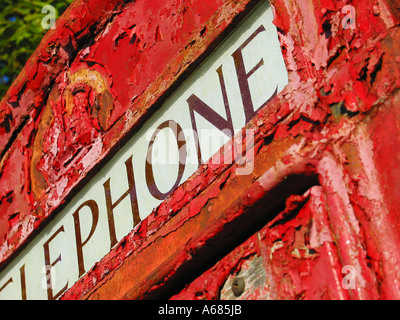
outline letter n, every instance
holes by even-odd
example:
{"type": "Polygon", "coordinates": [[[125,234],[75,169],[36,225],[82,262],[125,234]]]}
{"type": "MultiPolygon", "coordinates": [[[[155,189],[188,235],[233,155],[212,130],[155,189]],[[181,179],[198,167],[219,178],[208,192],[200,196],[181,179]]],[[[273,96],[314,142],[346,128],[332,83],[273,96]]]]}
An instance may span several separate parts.
{"type": "Polygon", "coordinates": [[[227,95],[225,83],[222,71],[222,66],[221,66],[216,70],[219,76],[221,90],[222,92],[226,114],[227,119],[226,120],[205,103],[196,96],[197,95],[192,94],[187,100],[189,108],[193,132],[195,137],[197,148],[199,166],[203,163],[201,153],[198,132],[194,114],[195,111],[213,125],[221,131],[225,133],[230,132],[230,137],[232,137],[234,133],[232,120],[227,95]]]}

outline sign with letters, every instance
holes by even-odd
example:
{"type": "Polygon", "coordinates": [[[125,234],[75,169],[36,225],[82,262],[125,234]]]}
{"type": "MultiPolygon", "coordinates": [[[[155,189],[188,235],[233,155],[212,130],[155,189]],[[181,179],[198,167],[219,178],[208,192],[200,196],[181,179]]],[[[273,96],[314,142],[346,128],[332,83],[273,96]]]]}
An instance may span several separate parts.
{"type": "MultiPolygon", "coordinates": [[[[205,162],[214,154],[262,108],[280,92],[288,82],[288,78],[280,47],[271,9],[267,3],[263,1],[207,59],[166,101],[162,106],[64,208],[0,274],[0,299],[57,299],[128,234],[160,204],[164,199],[197,170],[200,164],[205,162]]],[[[251,174],[252,166],[241,165],[239,174],[251,174]]]]}

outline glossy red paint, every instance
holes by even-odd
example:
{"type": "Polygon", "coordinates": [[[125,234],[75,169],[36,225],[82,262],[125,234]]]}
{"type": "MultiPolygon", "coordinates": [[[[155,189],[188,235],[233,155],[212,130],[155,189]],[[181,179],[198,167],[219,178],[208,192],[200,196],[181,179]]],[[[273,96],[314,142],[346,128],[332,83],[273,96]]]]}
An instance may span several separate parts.
{"type": "MultiPolygon", "coordinates": [[[[400,290],[399,218],[398,199],[400,158],[398,154],[400,66],[400,16],[397,2],[388,0],[354,1],[307,1],[271,0],[289,78],[288,86],[245,127],[255,131],[254,143],[255,169],[250,176],[236,176],[236,164],[205,164],[172,194],[146,219],[63,295],[62,299],[138,299],[158,297],[179,299],[219,299],[222,288],[230,274],[236,274],[255,257],[261,257],[267,277],[265,285],[249,294],[246,298],[300,299],[398,299],[400,290]],[[341,9],[350,4],[356,9],[356,29],[344,29],[342,23],[345,16],[341,9]],[[355,288],[345,288],[342,283],[344,266],[351,266],[356,270],[355,288]]],[[[202,57],[216,45],[217,41],[256,1],[246,0],[225,0],[113,1],[77,0],[59,21],[57,29],[49,33],[1,103],[0,112],[0,147],[2,151],[0,185],[0,255],[3,264],[85,182],[85,178],[154,111],[171,91],[202,57]],[[84,118],[77,112],[95,104],[98,111],[84,118]],[[68,132],[61,125],[64,114],[73,115],[67,127],[76,129],[68,132]],[[96,85],[87,80],[96,76],[96,85]]]]}

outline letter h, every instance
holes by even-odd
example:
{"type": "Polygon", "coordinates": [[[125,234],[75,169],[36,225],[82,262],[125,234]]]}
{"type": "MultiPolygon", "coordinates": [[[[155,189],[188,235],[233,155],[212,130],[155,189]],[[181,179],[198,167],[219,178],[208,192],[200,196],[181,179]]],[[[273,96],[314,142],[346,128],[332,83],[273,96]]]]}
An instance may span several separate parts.
{"type": "Polygon", "coordinates": [[[110,184],[110,178],[103,184],[105,192],[107,211],[109,224],[109,228],[111,244],[111,248],[117,244],[117,240],[115,228],[114,215],[114,210],[126,196],[130,195],[132,215],[133,215],[133,227],[137,225],[141,220],[139,214],[138,207],[136,190],[132,162],[132,155],[125,163],[126,168],[127,172],[127,176],[129,185],[129,189],[115,202],[113,204],[112,200],[110,184]]]}

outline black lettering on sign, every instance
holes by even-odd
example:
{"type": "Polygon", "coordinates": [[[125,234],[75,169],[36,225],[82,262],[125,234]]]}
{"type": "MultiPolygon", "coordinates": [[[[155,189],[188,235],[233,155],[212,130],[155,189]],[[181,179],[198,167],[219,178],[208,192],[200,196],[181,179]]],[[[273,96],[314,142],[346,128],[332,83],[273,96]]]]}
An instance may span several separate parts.
{"type": "Polygon", "coordinates": [[[54,296],[52,285],[51,268],[55,266],[58,262],[62,261],[61,254],[58,257],[55,261],[51,262],[50,261],[50,249],[49,245],[52,240],[61,232],[64,232],[64,226],[62,226],[44,243],[43,248],[44,246],[45,264],[46,275],[47,285],[47,289],[48,299],[51,300],[56,300],[68,287],[68,280],[65,286],[57,293],[54,296]]]}
{"type": "Polygon", "coordinates": [[[226,134],[228,133],[230,138],[233,136],[233,124],[226,89],[225,82],[222,70],[222,65],[216,70],[219,76],[221,90],[223,98],[226,115],[227,119],[226,120],[216,112],[209,106],[193,94],[187,99],[191,120],[192,127],[196,145],[197,149],[198,160],[199,166],[203,163],[200,146],[199,139],[199,134],[196,123],[194,113],[195,111],[218,129],[226,134]]]}
{"type": "Polygon", "coordinates": [[[117,239],[115,227],[114,216],[114,209],[123,201],[125,197],[130,196],[131,203],[131,207],[133,218],[133,227],[137,225],[141,220],[139,214],[136,189],[132,161],[132,156],[125,161],[129,188],[114,204],[112,201],[111,191],[110,184],[110,178],[103,184],[105,192],[107,210],[109,226],[109,230],[111,243],[111,248],[118,243],[117,239]]]}
{"type": "Polygon", "coordinates": [[[183,131],[181,127],[176,121],[172,120],[168,120],[160,124],[152,135],[147,152],[145,172],[146,172],[146,183],[149,191],[153,197],[159,200],[163,200],[178,187],[182,179],[185,167],[186,167],[186,156],[187,152],[186,147],[186,140],[183,131]],[[179,157],[179,166],[177,178],[174,185],[169,191],[165,193],[161,192],[157,186],[154,178],[153,167],[153,162],[152,155],[154,142],[158,134],[165,128],[170,128],[173,132],[175,136],[178,147],[179,157]]]}
{"type": "Polygon", "coordinates": [[[89,200],[80,205],[80,206],[73,214],[74,219],[75,231],[76,244],[77,254],[79,273],[80,278],[85,272],[83,256],[83,248],[91,238],[97,226],[99,215],[99,211],[97,203],[93,200],[89,200]],[[89,207],[91,211],[92,215],[92,223],[91,230],[86,240],[82,242],[80,221],[79,214],[80,210],[84,207],[89,207]]]}
{"type": "MultiPolygon", "coordinates": [[[[242,51],[257,35],[266,30],[262,24],[232,55],[235,63],[235,66],[243,104],[246,120],[247,124],[256,114],[253,104],[250,90],[248,80],[264,63],[263,57],[249,72],[246,72],[242,51]]],[[[276,89],[272,96],[262,105],[264,106],[272,100],[277,94],[277,86],[276,89]]]]}

